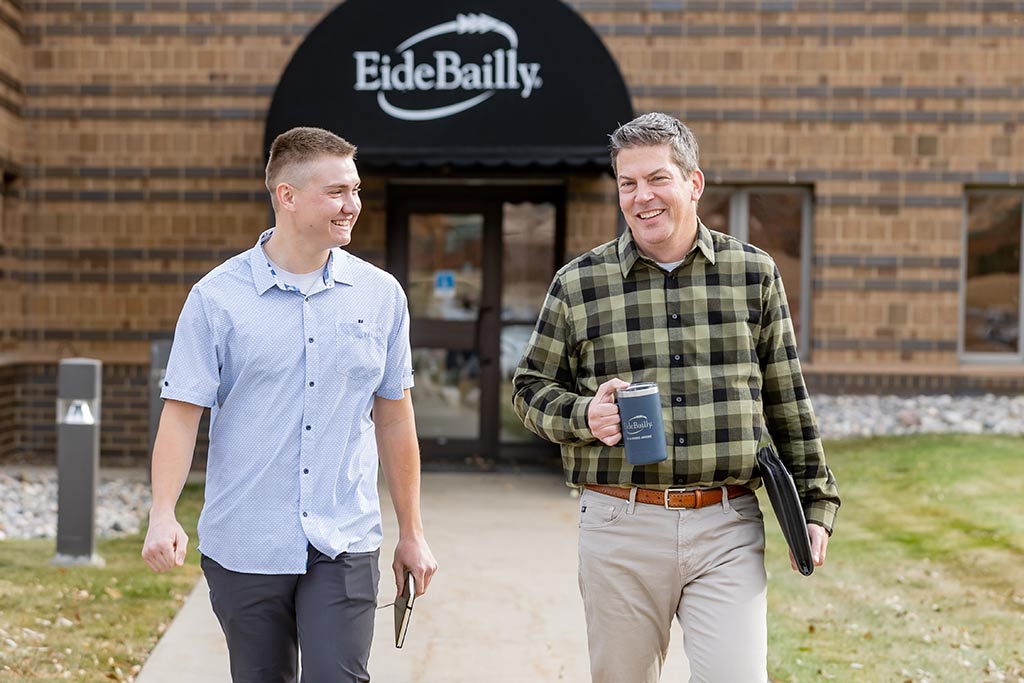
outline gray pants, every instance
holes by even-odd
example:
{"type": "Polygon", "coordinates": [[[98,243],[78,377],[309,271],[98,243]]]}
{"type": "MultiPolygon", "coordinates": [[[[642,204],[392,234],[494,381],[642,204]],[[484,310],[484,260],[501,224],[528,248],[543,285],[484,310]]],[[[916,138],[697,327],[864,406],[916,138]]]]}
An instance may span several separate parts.
{"type": "Polygon", "coordinates": [[[679,619],[692,679],[696,683],[767,682],[766,574],[764,564],[764,527],[756,496],[747,494],[699,509],[667,510],[660,506],[636,503],[585,490],[580,498],[579,577],[586,617],[593,683],[657,683],[666,656],[672,619],[679,619]]]}
{"type": "Polygon", "coordinates": [[[333,560],[309,546],[306,574],[263,575],[232,572],[203,555],[201,565],[210,588],[211,603],[227,640],[233,683],[296,683],[299,646],[302,654],[302,682],[352,683],[370,681],[367,666],[372,638],[379,575],[378,562],[379,550],[370,553],[342,554],[333,560]]]}

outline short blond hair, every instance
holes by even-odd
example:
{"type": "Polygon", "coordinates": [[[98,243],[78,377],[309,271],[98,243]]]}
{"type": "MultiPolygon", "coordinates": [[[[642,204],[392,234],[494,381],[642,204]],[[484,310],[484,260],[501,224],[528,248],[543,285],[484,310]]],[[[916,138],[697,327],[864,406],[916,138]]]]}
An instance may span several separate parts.
{"type": "Polygon", "coordinates": [[[276,188],[287,176],[297,183],[296,178],[302,178],[305,166],[325,156],[333,156],[354,159],[357,150],[356,146],[336,134],[322,128],[310,127],[296,127],[278,135],[271,146],[269,158],[266,168],[266,186],[271,195],[273,206],[277,208],[276,188]]]}

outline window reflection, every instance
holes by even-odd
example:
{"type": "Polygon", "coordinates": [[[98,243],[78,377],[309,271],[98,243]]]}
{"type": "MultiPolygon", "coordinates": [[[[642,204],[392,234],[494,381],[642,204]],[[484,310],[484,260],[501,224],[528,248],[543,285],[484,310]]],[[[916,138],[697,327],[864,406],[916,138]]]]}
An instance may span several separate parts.
{"type": "Polygon", "coordinates": [[[479,406],[480,402],[480,367],[479,354],[474,351],[437,348],[414,348],[412,354],[416,385],[412,393],[415,405],[415,417],[417,433],[420,438],[451,438],[477,439],[480,435],[479,406]]]}
{"type": "Polygon", "coordinates": [[[409,215],[410,257],[408,292],[411,317],[447,320],[471,320],[477,318],[480,302],[482,282],[482,243],[484,218],[481,214],[423,213],[409,215]]]}
{"type": "Polygon", "coordinates": [[[749,210],[748,242],[769,253],[776,263],[782,276],[797,339],[799,339],[802,301],[801,277],[802,220],[804,197],[803,191],[773,191],[769,192],[750,192],[748,196],[749,210]]]}
{"type": "Polygon", "coordinates": [[[500,420],[500,437],[502,442],[529,442],[539,440],[537,436],[525,428],[512,407],[512,378],[516,368],[524,353],[533,330],[534,325],[507,325],[502,328],[500,344],[501,381],[500,420]]]}
{"type": "Polygon", "coordinates": [[[1019,349],[1020,267],[1021,228],[1022,213],[1020,196],[994,193],[971,193],[968,197],[967,238],[964,337],[964,350],[968,352],[1017,353],[1019,349]]]}
{"type": "Polygon", "coordinates": [[[713,230],[727,234],[735,234],[735,229],[730,229],[730,203],[734,193],[731,188],[719,187],[706,187],[698,206],[698,214],[704,225],[713,230]]]}
{"type": "Polygon", "coordinates": [[[502,321],[534,321],[537,317],[554,272],[555,225],[556,219],[555,206],[549,203],[503,203],[502,237],[503,241],[502,260],[502,321]]]}
{"type": "Polygon", "coordinates": [[[503,203],[502,240],[502,298],[501,315],[503,323],[500,339],[501,396],[500,401],[500,439],[502,443],[524,443],[540,441],[538,437],[527,430],[512,409],[512,376],[523,354],[555,271],[556,211],[553,203],[503,203]]]}

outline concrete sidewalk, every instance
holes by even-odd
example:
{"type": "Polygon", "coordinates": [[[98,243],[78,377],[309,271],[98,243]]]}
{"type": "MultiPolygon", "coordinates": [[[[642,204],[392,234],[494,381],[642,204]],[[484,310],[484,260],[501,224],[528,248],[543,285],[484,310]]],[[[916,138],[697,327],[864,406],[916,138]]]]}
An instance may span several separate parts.
{"type": "MultiPolygon", "coordinates": [[[[417,600],[404,648],[394,648],[392,609],[379,610],[369,667],[374,683],[444,683],[583,682],[590,681],[584,618],[577,583],[576,540],[579,504],[557,475],[427,473],[423,480],[423,514],[427,537],[440,565],[427,595],[417,600]]],[[[230,680],[223,636],[210,608],[205,582],[201,580],[141,671],[138,683],[223,683],[230,680]]],[[[395,521],[385,487],[381,489],[385,536],[381,554],[380,604],[391,602],[395,591],[390,564],[397,535],[395,521]]],[[[673,626],[671,651],[662,680],[675,683],[689,679],[678,625],[673,626]]]]}

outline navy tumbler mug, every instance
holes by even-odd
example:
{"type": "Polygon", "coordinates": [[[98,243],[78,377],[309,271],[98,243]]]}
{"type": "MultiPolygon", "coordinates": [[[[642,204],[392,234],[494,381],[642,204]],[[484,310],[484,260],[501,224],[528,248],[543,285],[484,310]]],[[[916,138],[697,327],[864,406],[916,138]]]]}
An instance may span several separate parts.
{"type": "Polygon", "coordinates": [[[629,387],[617,390],[617,400],[621,419],[623,443],[627,462],[632,465],[646,465],[664,461],[667,457],[667,452],[661,407],[661,399],[657,384],[653,382],[632,383],[629,387]]]}

